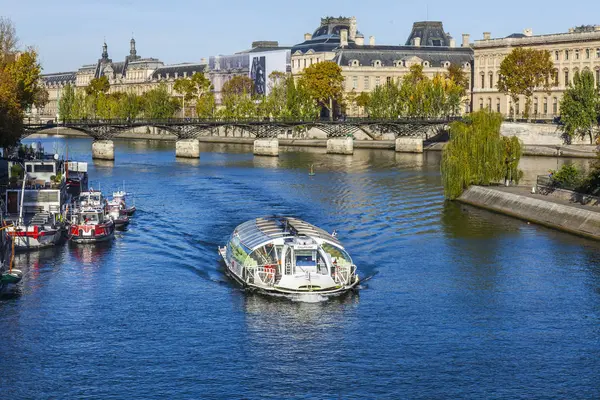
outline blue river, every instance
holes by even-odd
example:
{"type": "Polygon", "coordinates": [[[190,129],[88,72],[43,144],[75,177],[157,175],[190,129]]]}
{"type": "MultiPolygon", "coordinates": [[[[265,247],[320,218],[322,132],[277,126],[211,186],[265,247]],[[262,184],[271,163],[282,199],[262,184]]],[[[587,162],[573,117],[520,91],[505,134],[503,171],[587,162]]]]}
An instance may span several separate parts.
{"type": "MultiPolygon", "coordinates": [[[[89,162],[91,185],[108,193],[123,185],[134,194],[138,211],[130,227],[107,246],[66,246],[18,255],[15,266],[24,272],[23,282],[0,299],[0,399],[465,399],[600,399],[600,244],[595,242],[444,200],[439,169],[440,153],[413,155],[381,150],[357,150],[354,156],[325,155],[323,149],[289,149],[278,158],[253,157],[249,145],[202,144],[200,160],[176,160],[173,143],[145,141],[116,141],[116,162],[91,161],[89,139],[68,139],[70,158],[89,162]],[[318,303],[303,303],[246,293],[227,278],[217,252],[238,224],[255,217],[276,214],[294,215],[330,231],[337,230],[364,280],[359,293],[318,303]],[[308,176],[309,164],[313,164],[316,176],[308,176]]],[[[45,138],[46,151],[65,152],[65,139],[45,138]]],[[[539,161],[541,173],[547,170],[556,160],[539,161]]]]}

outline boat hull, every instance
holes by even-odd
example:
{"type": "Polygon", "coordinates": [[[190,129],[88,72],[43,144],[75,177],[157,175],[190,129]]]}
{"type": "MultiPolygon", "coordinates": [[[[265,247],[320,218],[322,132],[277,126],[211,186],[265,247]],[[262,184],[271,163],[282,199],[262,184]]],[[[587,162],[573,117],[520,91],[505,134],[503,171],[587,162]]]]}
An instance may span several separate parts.
{"type": "Polygon", "coordinates": [[[21,252],[45,248],[57,245],[63,243],[65,238],[65,233],[64,229],[58,229],[49,231],[41,230],[36,234],[32,234],[29,232],[21,232],[17,231],[14,235],[12,231],[8,234],[14,238],[15,244],[15,251],[21,252]]]}
{"type": "Polygon", "coordinates": [[[113,230],[110,234],[104,235],[100,235],[91,237],[81,236],[72,236],[70,240],[71,240],[72,243],[79,244],[92,244],[106,242],[112,240],[114,237],[114,232],[113,230]]]}
{"type": "Polygon", "coordinates": [[[136,211],[136,207],[134,206],[120,210],[121,215],[132,216],[133,216],[136,211]]]}

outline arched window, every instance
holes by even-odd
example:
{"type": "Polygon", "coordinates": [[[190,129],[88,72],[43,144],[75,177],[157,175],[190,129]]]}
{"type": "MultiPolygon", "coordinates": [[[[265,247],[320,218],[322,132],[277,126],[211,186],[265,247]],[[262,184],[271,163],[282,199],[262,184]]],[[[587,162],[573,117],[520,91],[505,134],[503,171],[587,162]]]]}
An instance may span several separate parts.
{"type": "Polygon", "coordinates": [[[500,113],[501,111],[501,100],[502,99],[498,98],[496,100],[496,112],[500,113]]]}
{"type": "Polygon", "coordinates": [[[569,72],[568,70],[564,70],[564,85],[566,88],[569,84],[570,83],[569,78],[569,72]]]}
{"type": "Polygon", "coordinates": [[[481,74],[481,89],[484,89],[485,87],[485,76],[483,72],[481,74]]]}
{"type": "Polygon", "coordinates": [[[553,100],[553,114],[555,117],[558,113],[558,101],[557,97],[554,97],[553,100]]]}
{"type": "Polygon", "coordinates": [[[548,101],[547,97],[544,97],[543,102],[543,114],[545,117],[548,113],[548,101]]]}
{"type": "Polygon", "coordinates": [[[481,98],[479,104],[479,109],[482,110],[483,110],[484,106],[484,102],[483,98],[481,98]]]}
{"type": "Polygon", "coordinates": [[[539,108],[538,110],[538,99],[536,96],[534,99],[534,106],[533,113],[536,117],[537,116],[539,108]]]}
{"type": "Polygon", "coordinates": [[[492,89],[493,89],[494,85],[493,80],[493,72],[490,72],[489,75],[489,88],[492,89]]]}

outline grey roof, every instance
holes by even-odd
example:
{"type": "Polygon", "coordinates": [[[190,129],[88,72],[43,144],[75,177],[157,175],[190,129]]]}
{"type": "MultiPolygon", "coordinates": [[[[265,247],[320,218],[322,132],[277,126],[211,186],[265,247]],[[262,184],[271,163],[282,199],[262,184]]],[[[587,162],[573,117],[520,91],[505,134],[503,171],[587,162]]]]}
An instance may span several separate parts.
{"type": "Polygon", "coordinates": [[[353,60],[358,60],[359,64],[363,66],[371,65],[373,61],[379,60],[384,67],[394,66],[394,61],[401,60],[406,60],[412,57],[418,57],[424,61],[428,61],[432,66],[437,67],[443,66],[444,61],[460,65],[466,62],[473,62],[473,51],[471,48],[431,47],[401,46],[365,46],[349,45],[348,48],[340,49],[337,51],[333,61],[341,65],[350,65],[353,60]]]}
{"type": "Polygon", "coordinates": [[[189,76],[196,72],[207,72],[207,64],[187,63],[185,64],[169,65],[160,67],[153,72],[150,79],[158,79],[167,78],[167,74],[169,74],[169,77],[174,77],[176,72],[180,78],[184,76],[184,72],[189,76]]]}
{"type": "Polygon", "coordinates": [[[71,72],[62,72],[58,73],[46,74],[42,75],[42,80],[46,85],[74,83],[76,80],[76,72],[75,71],[71,72]]]}
{"type": "Polygon", "coordinates": [[[505,38],[521,38],[526,37],[526,35],[522,33],[514,33],[510,35],[505,38]]]}
{"type": "Polygon", "coordinates": [[[444,31],[442,22],[436,21],[423,21],[419,22],[415,22],[411,32],[405,44],[408,46],[412,45],[417,37],[421,39],[421,46],[439,46],[446,47],[450,46],[450,37],[444,31]]]}
{"type": "Polygon", "coordinates": [[[275,239],[291,236],[302,235],[321,238],[342,247],[341,243],[334,237],[322,229],[299,219],[291,217],[268,217],[264,218],[259,218],[248,221],[235,228],[234,235],[238,235],[241,242],[247,247],[252,250],[269,242],[275,239]]]}

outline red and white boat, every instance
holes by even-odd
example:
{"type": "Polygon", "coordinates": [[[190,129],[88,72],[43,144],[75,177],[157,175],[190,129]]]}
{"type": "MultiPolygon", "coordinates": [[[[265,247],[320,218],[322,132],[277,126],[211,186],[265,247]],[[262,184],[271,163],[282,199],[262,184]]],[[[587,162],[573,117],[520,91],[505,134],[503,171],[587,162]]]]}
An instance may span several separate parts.
{"type": "Polygon", "coordinates": [[[71,215],[71,225],[69,231],[69,240],[77,244],[95,243],[108,241],[114,238],[115,224],[106,214],[102,208],[91,208],[85,207],[75,211],[71,215]]]}

